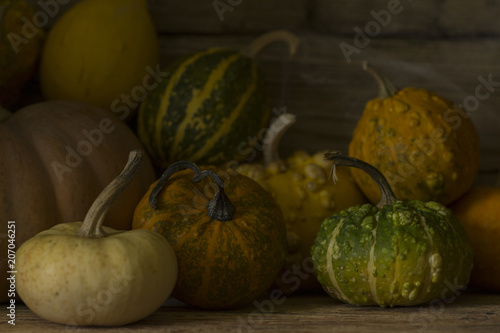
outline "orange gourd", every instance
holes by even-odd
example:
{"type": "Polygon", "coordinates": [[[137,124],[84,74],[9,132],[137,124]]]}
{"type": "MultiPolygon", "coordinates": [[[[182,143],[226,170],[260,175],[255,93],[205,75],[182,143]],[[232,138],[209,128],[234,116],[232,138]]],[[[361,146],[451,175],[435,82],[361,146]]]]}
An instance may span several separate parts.
{"type": "MultiPolygon", "coordinates": [[[[370,67],[365,67],[378,79],[380,86],[380,97],[369,101],[354,131],[349,148],[349,155],[365,161],[379,169],[388,180],[397,197],[403,200],[417,199],[424,201],[436,201],[446,205],[454,201],[471,188],[479,168],[480,148],[479,138],[474,126],[466,112],[446,99],[428,90],[416,88],[397,89],[384,77],[376,72],[370,67]]],[[[380,192],[376,184],[365,174],[358,170],[353,170],[352,175],[364,193],[373,204],[380,200],[380,192]]]]}
{"type": "Polygon", "coordinates": [[[254,181],[231,170],[223,170],[212,167],[198,168],[193,162],[179,161],[169,166],[158,182],[152,185],[138,205],[134,215],[133,228],[156,230],[165,236],[174,249],[178,260],[178,279],[172,295],[178,299],[193,306],[210,309],[227,309],[240,307],[255,299],[271,286],[284,262],[286,254],[286,230],[281,210],[270,194],[254,181]]]}

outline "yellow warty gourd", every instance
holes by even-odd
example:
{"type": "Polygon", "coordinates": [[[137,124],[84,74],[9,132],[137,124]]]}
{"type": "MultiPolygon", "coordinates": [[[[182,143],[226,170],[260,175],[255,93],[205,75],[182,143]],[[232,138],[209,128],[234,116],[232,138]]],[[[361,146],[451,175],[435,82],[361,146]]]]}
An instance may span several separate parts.
{"type": "MultiPolygon", "coordinates": [[[[480,152],[479,136],[468,114],[458,106],[429,90],[407,87],[398,91],[387,79],[365,64],[365,68],[378,79],[381,96],[368,102],[354,131],[349,147],[349,155],[365,161],[379,169],[388,180],[397,197],[404,200],[436,201],[446,205],[463,195],[473,184],[479,168],[480,152]]],[[[353,169],[352,175],[363,192],[372,203],[376,203],[380,198],[380,192],[375,182],[365,173],[353,169]]]]}
{"type": "Polygon", "coordinates": [[[313,270],[310,252],[312,245],[323,220],[335,213],[352,206],[366,202],[364,198],[351,176],[349,170],[342,167],[337,169],[338,180],[335,184],[330,177],[330,164],[326,164],[324,160],[324,151],[311,155],[304,151],[297,151],[293,154],[283,163],[279,158],[277,151],[279,141],[283,134],[295,121],[295,115],[285,114],[278,118],[272,123],[265,140],[264,157],[264,164],[255,163],[251,164],[244,164],[237,167],[238,172],[255,180],[265,189],[271,193],[282,209],[286,224],[287,230],[288,250],[287,261],[277,279],[276,283],[284,292],[290,294],[297,291],[321,289],[320,285],[312,274],[313,270]]]}

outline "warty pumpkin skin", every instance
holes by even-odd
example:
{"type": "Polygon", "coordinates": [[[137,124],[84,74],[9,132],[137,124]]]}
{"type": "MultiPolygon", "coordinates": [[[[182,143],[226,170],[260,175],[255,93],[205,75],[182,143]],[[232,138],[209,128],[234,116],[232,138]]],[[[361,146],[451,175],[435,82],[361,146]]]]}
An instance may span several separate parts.
{"type": "Polygon", "coordinates": [[[326,292],[331,296],[344,302],[356,305],[378,305],[382,307],[411,306],[422,304],[445,297],[465,287],[468,283],[473,264],[473,251],[471,243],[463,227],[448,208],[436,202],[425,202],[418,200],[401,201],[396,198],[383,175],[374,167],[358,159],[339,155],[336,151],[324,155],[335,164],[357,167],[370,174],[381,187],[382,197],[377,206],[367,204],[351,207],[326,219],[322,224],[311,251],[315,264],[317,277],[326,292]]]}
{"type": "MultiPolygon", "coordinates": [[[[480,155],[480,144],[478,135],[472,122],[462,109],[440,96],[428,90],[408,87],[398,91],[394,87],[388,88],[387,80],[369,68],[378,77],[384,92],[381,97],[369,101],[355,129],[349,147],[349,155],[363,160],[379,169],[387,178],[397,197],[403,200],[417,199],[424,201],[437,201],[444,205],[451,203],[470,189],[478,172],[480,155]]],[[[375,204],[380,198],[380,193],[376,184],[364,173],[358,170],[352,170],[353,177],[369,200],[375,204]]]]}
{"type": "Polygon", "coordinates": [[[213,198],[214,186],[213,181],[205,178],[198,183],[193,183],[193,171],[187,170],[178,172],[171,177],[159,193],[157,206],[154,210],[148,202],[158,182],[153,184],[138,205],[134,214],[133,227],[154,230],[165,236],[174,249],[178,260],[179,270],[177,283],[172,295],[185,303],[206,309],[228,309],[240,307],[254,300],[272,284],[284,262],[286,254],[286,231],[282,213],[274,199],[254,181],[231,170],[224,170],[213,167],[202,167],[201,169],[217,172],[225,181],[223,190],[235,208],[234,216],[225,222],[211,218],[207,213],[207,198],[213,198]]]}
{"type": "MultiPolygon", "coordinates": [[[[51,101],[30,105],[6,117],[0,124],[0,173],[2,177],[0,185],[0,233],[7,234],[7,224],[9,220],[16,221],[16,246],[20,246],[24,241],[38,233],[60,223],[66,222],[81,221],[95,198],[100,192],[121,170],[128,156],[130,150],[143,148],[134,134],[120,119],[106,111],[86,103],[67,101],[51,101]],[[58,165],[63,171],[56,172],[58,165]]],[[[136,178],[110,209],[105,222],[108,226],[120,230],[131,229],[132,218],[135,207],[151,182],[156,178],[150,159],[146,155],[136,178]]],[[[0,246],[2,262],[0,268],[2,276],[6,275],[7,238],[0,238],[0,246]]],[[[5,301],[7,296],[7,279],[2,277],[0,300],[5,301]]]]}

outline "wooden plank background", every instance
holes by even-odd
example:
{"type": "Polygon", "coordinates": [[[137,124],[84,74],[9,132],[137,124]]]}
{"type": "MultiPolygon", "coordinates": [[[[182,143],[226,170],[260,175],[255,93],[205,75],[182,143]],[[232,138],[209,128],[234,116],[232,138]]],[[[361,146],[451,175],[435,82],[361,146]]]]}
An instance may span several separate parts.
{"type": "MultiPolygon", "coordinates": [[[[469,0],[352,0],[348,1],[324,0],[148,0],[149,7],[160,38],[161,48],[161,65],[166,65],[180,55],[214,46],[242,48],[260,34],[274,29],[287,29],[297,34],[302,40],[294,61],[286,61],[286,46],[278,43],[262,52],[257,59],[266,74],[273,108],[286,107],[289,112],[297,114],[298,122],[285,136],[280,150],[283,156],[297,149],[315,150],[335,148],[346,150],[353,130],[366,102],[377,95],[376,83],[361,69],[361,61],[366,60],[380,69],[400,87],[411,86],[429,89],[457,103],[461,103],[469,96],[474,95],[481,76],[500,83],[500,0],[469,0]],[[347,59],[340,48],[341,43],[355,44],[357,30],[372,32],[358,52],[347,59]]],[[[491,94],[471,116],[480,134],[482,152],[479,183],[500,182],[500,85],[491,94]]],[[[79,0],[73,0],[57,7],[57,15],[51,15],[51,23],[79,0]]],[[[39,0],[28,0],[35,3],[39,0]]]]}

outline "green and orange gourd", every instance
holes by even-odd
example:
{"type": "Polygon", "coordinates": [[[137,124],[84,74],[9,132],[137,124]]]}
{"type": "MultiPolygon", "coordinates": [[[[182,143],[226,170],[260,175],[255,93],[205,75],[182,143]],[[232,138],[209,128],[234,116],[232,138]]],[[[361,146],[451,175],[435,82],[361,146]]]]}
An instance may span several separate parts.
{"type": "Polygon", "coordinates": [[[158,181],[153,184],[138,205],[134,214],[133,228],[154,230],[164,235],[174,249],[178,262],[178,279],[172,295],[187,304],[208,309],[230,309],[245,305],[260,296],[274,281],[285,260],[286,252],[286,228],[280,208],[273,198],[254,181],[231,170],[220,169],[213,167],[199,167],[194,163],[186,161],[178,161],[169,166],[158,181]]]}

